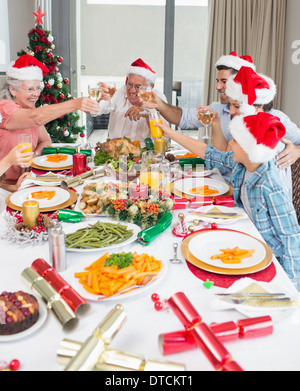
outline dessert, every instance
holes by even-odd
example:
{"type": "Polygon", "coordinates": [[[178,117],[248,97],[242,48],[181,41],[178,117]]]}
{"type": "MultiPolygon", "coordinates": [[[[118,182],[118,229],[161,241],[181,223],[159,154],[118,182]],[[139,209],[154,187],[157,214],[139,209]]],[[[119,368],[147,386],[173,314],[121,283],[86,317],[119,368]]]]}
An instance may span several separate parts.
{"type": "Polygon", "coordinates": [[[10,292],[3,292],[0,296],[0,335],[11,335],[19,333],[28,329],[36,323],[39,317],[39,306],[38,302],[36,298],[30,294],[26,293],[22,291],[12,293],[10,292]]]}

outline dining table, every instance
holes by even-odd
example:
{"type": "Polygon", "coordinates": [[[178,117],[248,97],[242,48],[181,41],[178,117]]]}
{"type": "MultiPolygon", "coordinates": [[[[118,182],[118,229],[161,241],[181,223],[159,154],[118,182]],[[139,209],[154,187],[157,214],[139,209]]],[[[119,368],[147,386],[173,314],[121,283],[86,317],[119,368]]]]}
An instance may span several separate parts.
{"type": "MultiPolygon", "coordinates": [[[[274,327],[268,335],[242,338],[222,343],[232,359],[245,371],[300,371],[300,307],[296,305],[283,311],[277,308],[245,308],[245,305],[225,303],[218,294],[230,292],[235,283],[237,287],[250,282],[260,284],[271,292],[285,292],[291,297],[298,298],[298,292],[273,254],[267,271],[260,277],[259,273],[235,275],[215,273],[197,267],[187,260],[182,247],[187,238],[174,235],[174,227],[180,226],[182,214],[187,225],[191,224],[195,218],[199,218],[200,223],[190,235],[201,233],[197,237],[201,246],[206,246],[201,234],[205,230],[214,234],[236,232],[248,235],[264,243],[264,240],[249,217],[216,224],[213,228],[201,222],[201,215],[190,217],[193,209],[172,209],[173,220],[171,225],[147,246],[136,240],[119,247],[117,251],[151,255],[156,259],[162,261],[164,270],[161,276],[142,288],[114,297],[99,301],[88,296],[89,311],[81,315],[76,326],[70,330],[66,330],[50,310],[42,304],[45,315],[42,323],[32,331],[28,330],[23,335],[0,336],[0,361],[20,360],[20,371],[64,371],[66,366],[57,360],[57,353],[61,343],[64,339],[84,343],[103,320],[116,306],[121,305],[126,315],[126,321],[111,342],[108,349],[140,355],[146,360],[179,364],[186,372],[207,371],[217,370],[200,347],[165,355],[161,346],[161,335],[185,329],[182,322],[170,306],[170,299],[178,294],[183,294],[195,309],[205,324],[209,326],[231,322],[238,324],[240,320],[269,316],[274,327]],[[179,244],[177,256],[181,262],[175,263],[170,262],[174,255],[173,243],[179,244]],[[163,304],[159,311],[155,308],[154,293],[163,304]]],[[[24,244],[13,241],[6,235],[7,227],[7,209],[0,214],[0,290],[12,292],[21,290],[33,293],[22,277],[23,271],[31,266],[35,260],[42,259],[51,265],[49,242],[45,241],[24,244]]],[[[66,269],[58,274],[76,290],[79,284],[74,282],[74,271],[79,272],[102,256],[105,251],[100,248],[95,251],[66,251],[66,269]]],[[[62,227],[65,232],[76,229],[77,223],[62,222],[62,227]]],[[[85,183],[74,188],[80,197],[85,183]]],[[[233,206],[236,212],[245,213],[243,209],[233,206]]],[[[113,177],[106,176],[104,181],[114,181],[113,177]]]]}

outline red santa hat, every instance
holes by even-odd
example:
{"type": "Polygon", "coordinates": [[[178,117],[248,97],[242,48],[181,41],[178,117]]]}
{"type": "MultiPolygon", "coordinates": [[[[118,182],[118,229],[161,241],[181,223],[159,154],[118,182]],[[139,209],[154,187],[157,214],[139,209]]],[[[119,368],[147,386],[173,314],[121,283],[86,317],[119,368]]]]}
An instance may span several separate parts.
{"type": "Polygon", "coordinates": [[[8,76],[14,79],[25,81],[33,81],[31,80],[43,81],[44,77],[49,73],[49,71],[46,66],[34,57],[30,55],[26,54],[19,58],[9,66],[6,72],[7,76],[8,76]]]}
{"type": "Polygon", "coordinates": [[[234,139],[238,142],[241,147],[248,155],[251,162],[256,163],[262,163],[274,159],[277,153],[276,149],[279,142],[285,135],[286,130],[279,118],[268,113],[260,112],[257,114],[244,117],[242,116],[237,116],[232,119],[229,125],[230,132],[234,139]]]}
{"type": "Polygon", "coordinates": [[[139,59],[132,63],[130,67],[128,68],[127,73],[127,77],[129,74],[133,74],[141,76],[148,80],[152,83],[155,84],[156,78],[156,74],[140,57],[139,59]]]}
{"type": "Polygon", "coordinates": [[[215,65],[216,67],[221,66],[225,66],[229,68],[231,68],[237,71],[239,71],[243,66],[252,68],[255,72],[256,68],[254,64],[252,57],[248,55],[242,56],[238,56],[234,51],[227,55],[221,56],[220,58],[215,65]]]}
{"type": "Polygon", "coordinates": [[[255,110],[252,105],[262,105],[270,103],[275,97],[277,90],[275,83],[271,78],[254,72],[250,67],[242,67],[238,73],[238,74],[229,78],[226,85],[226,95],[230,98],[239,102],[242,103],[241,112],[246,115],[254,114],[255,110]]]}

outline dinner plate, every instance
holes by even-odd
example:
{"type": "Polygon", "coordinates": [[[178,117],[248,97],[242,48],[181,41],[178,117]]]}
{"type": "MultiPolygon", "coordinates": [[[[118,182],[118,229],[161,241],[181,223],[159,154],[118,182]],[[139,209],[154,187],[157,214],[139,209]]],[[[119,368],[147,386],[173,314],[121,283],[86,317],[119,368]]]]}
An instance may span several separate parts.
{"type": "Polygon", "coordinates": [[[39,303],[39,317],[37,321],[33,326],[28,329],[16,334],[10,335],[1,335],[0,338],[0,343],[5,342],[9,342],[16,341],[23,338],[27,337],[37,332],[38,329],[43,325],[47,318],[48,313],[44,303],[38,298],[37,299],[39,303]]]}
{"type": "Polygon", "coordinates": [[[229,231],[232,232],[238,232],[243,236],[248,236],[252,238],[252,236],[245,233],[233,230],[222,228],[216,229],[218,230],[205,229],[197,231],[183,239],[181,246],[181,251],[183,255],[188,262],[202,270],[217,274],[224,275],[242,275],[253,274],[263,270],[270,266],[272,263],[273,258],[273,254],[269,246],[268,246],[263,242],[255,238],[259,242],[260,242],[266,251],[266,255],[261,261],[261,262],[251,267],[239,268],[227,268],[222,265],[222,267],[211,265],[202,261],[201,258],[199,259],[192,254],[189,249],[189,243],[193,238],[198,237],[199,241],[202,241],[202,235],[206,235],[207,232],[214,232],[218,231],[225,232],[229,231]]]}
{"type": "Polygon", "coordinates": [[[192,177],[202,177],[211,175],[213,173],[213,169],[210,170],[205,168],[205,166],[201,167],[201,165],[198,167],[190,169],[190,171],[186,166],[184,170],[180,165],[179,165],[177,166],[176,166],[174,171],[179,174],[192,177]]]}
{"type": "Polygon", "coordinates": [[[81,142],[82,141],[77,141],[74,143],[53,143],[49,146],[55,148],[71,148],[69,147],[73,148],[78,147],[82,145],[81,142]]]}
{"type": "MultiPolygon", "coordinates": [[[[60,188],[54,188],[56,189],[40,186],[35,187],[31,187],[23,189],[12,194],[10,198],[11,203],[19,207],[22,207],[23,203],[29,199],[31,194],[35,192],[46,191],[55,191],[55,196],[51,200],[43,199],[36,199],[39,203],[40,209],[53,207],[62,204],[66,202],[70,199],[70,194],[67,190],[60,188]]],[[[34,200],[33,196],[31,199],[34,200]]]]}
{"type": "Polygon", "coordinates": [[[224,225],[225,224],[231,224],[238,221],[248,218],[248,215],[241,208],[207,205],[208,206],[201,207],[195,210],[191,211],[185,219],[186,222],[191,221],[198,218],[199,220],[210,223],[215,223],[224,225]],[[235,213],[238,215],[227,218],[221,218],[207,217],[201,213],[208,213],[211,211],[216,212],[217,210],[223,213],[235,213]],[[197,212],[202,212],[198,214],[197,212]]]}
{"type": "Polygon", "coordinates": [[[98,222],[120,224],[128,227],[128,229],[133,231],[133,235],[130,238],[123,242],[110,245],[110,246],[87,249],[71,248],[66,248],[66,251],[72,252],[85,253],[92,252],[107,251],[111,251],[127,245],[134,242],[137,238],[138,233],[141,231],[141,228],[135,224],[113,220],[106,218],[90,218],[85,221],[72,225],[68,226],[64,229],[65,235],[70,234],[76,232],[77,230],[87,228],[88,226],[96,224],[98,222]]]}
{"type": "MultiPolygon", "coordinates": [[[[190,196],[204,196],[202,195],[198,195],[194,193],[191,192],[192,189],[203,186],[209,186],[210,189],[218,191],[216,192],[218,193],[214,193],[213,196],[217,196],[222,195],[228,192],[229,190],[229,186],[224,182],[219,180],[208,178],[186,178],[174,182],[174,186],[176,190],[184,194],[186,194],[190,196]]],[[[213,195],[209,195],[210,198],[213,195]]]]}
{"type": "Polygon", "coordinates": [[[73,165],[73,156],[71,155],[65,155],[67,156],[67,160],[62,161],[59,163],[51,162],[47,161],[48,158],[54,155],[44,155],[38,157],[33,160],[33,163],[35,166],[45,168],[51,170],[55,169],[58,170],[64,169],[67,167],[72,167],[73,165]]]}
{"type": "Polygon", "coordinates": [[[261,262],[266,256],[266,251],[263,245],[258,240],[253,237],[248,236],[236,231],[209,230],[200,237],[194,237],[189,243],[189,249],[193,256],[205,263],[212,266],[230,269],[241,269],[254,266],[261,262]],[[221,254],[221,249],[238,247],[241,249],[249,250],[253,249],[255,250],[254,254],[250,257],[242,260],[241,264],[225,264],[220,259],[212,260],[210,256],[221,254]]]}
{"type": "MultiPolygon", "coordinates": [[[[154,278],[147,284],[139,288],[126,292],[123,294],[105,298],[101,299],[101,302],[112,301],[119,301],[124,298],[124,299],[131,298],[152,288],[161,282],[166,275],[168,267],[168,263],[162,260],[162,268],[159,272],[158,275],[154,278]]],[[[102,295],[95,295],[90,293],[85,290],[81,283],[79,283],[78,278],[74,278],[74,274],[83,270],[86,267],[90,265],[88,264],[81,267],[71,267],[62,273],[61,274],[65,281],[73,287],[81,296],[87,300],[91,301],[95,301],[99,303],[98,298],[102,295]]]]}

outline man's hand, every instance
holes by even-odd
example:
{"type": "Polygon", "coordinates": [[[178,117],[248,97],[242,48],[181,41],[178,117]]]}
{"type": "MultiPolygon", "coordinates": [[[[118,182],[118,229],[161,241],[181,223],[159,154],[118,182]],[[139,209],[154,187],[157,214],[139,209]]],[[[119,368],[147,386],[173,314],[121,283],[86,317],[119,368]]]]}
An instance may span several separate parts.
{"type": "Polygon", "coordinates": [[[277,154],[277,159],[276,164],[279,168],[284,169],[288,168],[289,167],[297,161],[300,155],[300,150],[299,146],[295,146],[291,141],[285,138],[284,137],[281,141],[285,144],[286,144],[286,148],[278,155],[277,154]]]}
{"type": "Polygon", "coordinates": [[[133,105],[125,114],[125,118],[127,117],[132,121],[137,121],[142,117],[147,117],[147,115],[145,113],[143,108],[139,106],[135,105],[133,105]]]}

